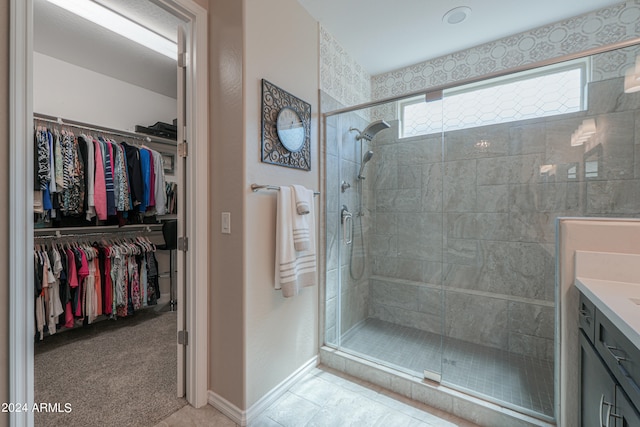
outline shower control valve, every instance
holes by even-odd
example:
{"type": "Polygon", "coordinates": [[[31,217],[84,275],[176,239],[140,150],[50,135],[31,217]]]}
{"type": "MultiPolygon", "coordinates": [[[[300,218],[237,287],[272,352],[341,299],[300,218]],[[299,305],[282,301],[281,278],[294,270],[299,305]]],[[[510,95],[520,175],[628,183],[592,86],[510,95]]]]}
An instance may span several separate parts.
{"type": "Polygon", "coordinates": [[[350,245],[353,240],[353,232],[352,228],[353,222],[353,215],[348,209],[346,205],[343,205],[341,211],[341,221],[343,229],[342,238],[343,236],[343,243],[346,245],[350,245]]]}

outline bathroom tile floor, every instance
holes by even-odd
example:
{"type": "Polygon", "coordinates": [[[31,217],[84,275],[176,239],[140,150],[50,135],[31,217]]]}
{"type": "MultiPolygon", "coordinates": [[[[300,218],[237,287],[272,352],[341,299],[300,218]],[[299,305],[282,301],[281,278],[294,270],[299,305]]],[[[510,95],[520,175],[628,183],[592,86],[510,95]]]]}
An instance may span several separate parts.
{"type": "MultiPolygon", "coordinates": [[[[477,427],[476,425],[370,384],[333,371],[327,368],[315,368],[294,385],[280,398],[248,425],[252,427],[341,427],[345,426],[358,427],[477,427]]],[[[179,427],[188,426],[237,427],[235,423],[214,408],[208,405],[203,408],[195,409],[187,405],[154,427],[179,427]]]]}
{"type": "Polygon", "coordinates": [[[408,327],[370,318],[359,327],[348,332],[342,340],[342,350],[350,351],[398,368],[421,378],[424,370],[434,371],[442,374],[442,383],[456,389],[480,395],[488,400],[509,406],[514,409],[523,408],[525,413],[553,416],[554,391],[553,361],[541,360],[526,356],[449,338],[444,338],[440,335],[408,327]]]}

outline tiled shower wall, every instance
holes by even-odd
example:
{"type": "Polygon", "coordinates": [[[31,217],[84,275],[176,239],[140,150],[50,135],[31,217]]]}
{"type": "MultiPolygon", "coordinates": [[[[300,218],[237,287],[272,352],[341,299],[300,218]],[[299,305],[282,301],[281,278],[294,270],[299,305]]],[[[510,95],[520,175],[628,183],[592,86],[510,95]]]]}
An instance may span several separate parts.
{"type": "MultiPolygon", "coordinates": [[[[553,360],[555,273],[554,255],[555,217],[563,216],[639,216],[640,205],[640,94],[623,94],[623,78],[617,77],[589,84],[588,111],[547,118],[461,130],[440,135],[397,139],[397,121],[393,121],[395,131],[375,140],[376,161],[375,208],[372,244],[371,316],[473,342],[545,359],[553,360]],[[587,117],[596,119],[597,133],[585,146],[571,147],[570,135],[587,117]]],[[[618,52],[618,57],[629,57],[628,53],[618,52]]]]}

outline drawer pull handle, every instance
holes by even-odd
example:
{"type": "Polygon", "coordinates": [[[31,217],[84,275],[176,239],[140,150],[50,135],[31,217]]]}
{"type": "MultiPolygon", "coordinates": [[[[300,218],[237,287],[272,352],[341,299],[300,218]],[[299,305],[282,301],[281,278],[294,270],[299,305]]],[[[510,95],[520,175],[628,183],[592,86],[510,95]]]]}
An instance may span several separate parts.
{"type": "Polygon", "coordinates": [[[605,346],[609,352],[616,361],[617,364],[620,364],[621,361],[625,361],[627,360],[625,357],[619,356],[614,353],[614,350],[621,350],[617,348],[616,347],[607,345],[605,343],[605,346]]]}
{"type": "Polygon", "coordinates": [[[609,427],[609,425],[611,414],[611,410],[612,404],[604,400],[604,394],[602,394],[601,397],[599,411],[599,417],[598,426],[601,427],[609,427]],[[606,419],[606,420],[603,424],[603,406],[605,405],[607,406],[606,419]]]}
{"type": "Polygon", "coordinates": [[[609,425],[610,421],[612,404],[604,402],[608,405],[608,406],[606,414],[606,420],[605,427],[609,427],[609,425]]]}
{"type": "Polygon", "coordinates": [[[580,315],[587,319],[591,319],[592,318],[586,310],[580,310],[580,315]]]}

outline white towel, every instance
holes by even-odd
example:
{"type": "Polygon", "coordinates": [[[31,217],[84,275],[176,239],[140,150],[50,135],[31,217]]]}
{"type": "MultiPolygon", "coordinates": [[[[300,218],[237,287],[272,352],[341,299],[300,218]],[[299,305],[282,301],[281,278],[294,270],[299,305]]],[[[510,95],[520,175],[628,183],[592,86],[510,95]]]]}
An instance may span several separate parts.
{"type": "Polygon", "coordinates": [[[281,289],[284,297],[291,297],[297,295],[301,287],[317,285],[315,241],[315,221],[313,209],[306,217],[309,229],[309,246],[307,250],[295,251],[293,229],[294,217],[298,216],[295,205],[295,199],[291,188],[282,186],[278,192],[277,201],[276,224],[275,285],[275,289],[281,289]]]}
{"type": "Polygon", "coordinates": [[[292,193],[294,197],[295,209],[292,215],[293,223],[293,234],[294,246],[297,251],[304,251],[309,249],[310,245],[310,237],[309,214],[313,206],[313,191],[299,185],[294,185],[292,188],[292,193]],[[301,210],[305,211],[305,214],[300,214],[301,210]]]}
{"type": "Polygon", "coordinates": [[[300,185],[293,185],[293,189],[295,197],[296,206],[296,210],[298,215],[306,215],[310,212],[313,201],[313,194],[311,194],[311,199],[309,199],[308,192],[311,191],[300,185]]]}

